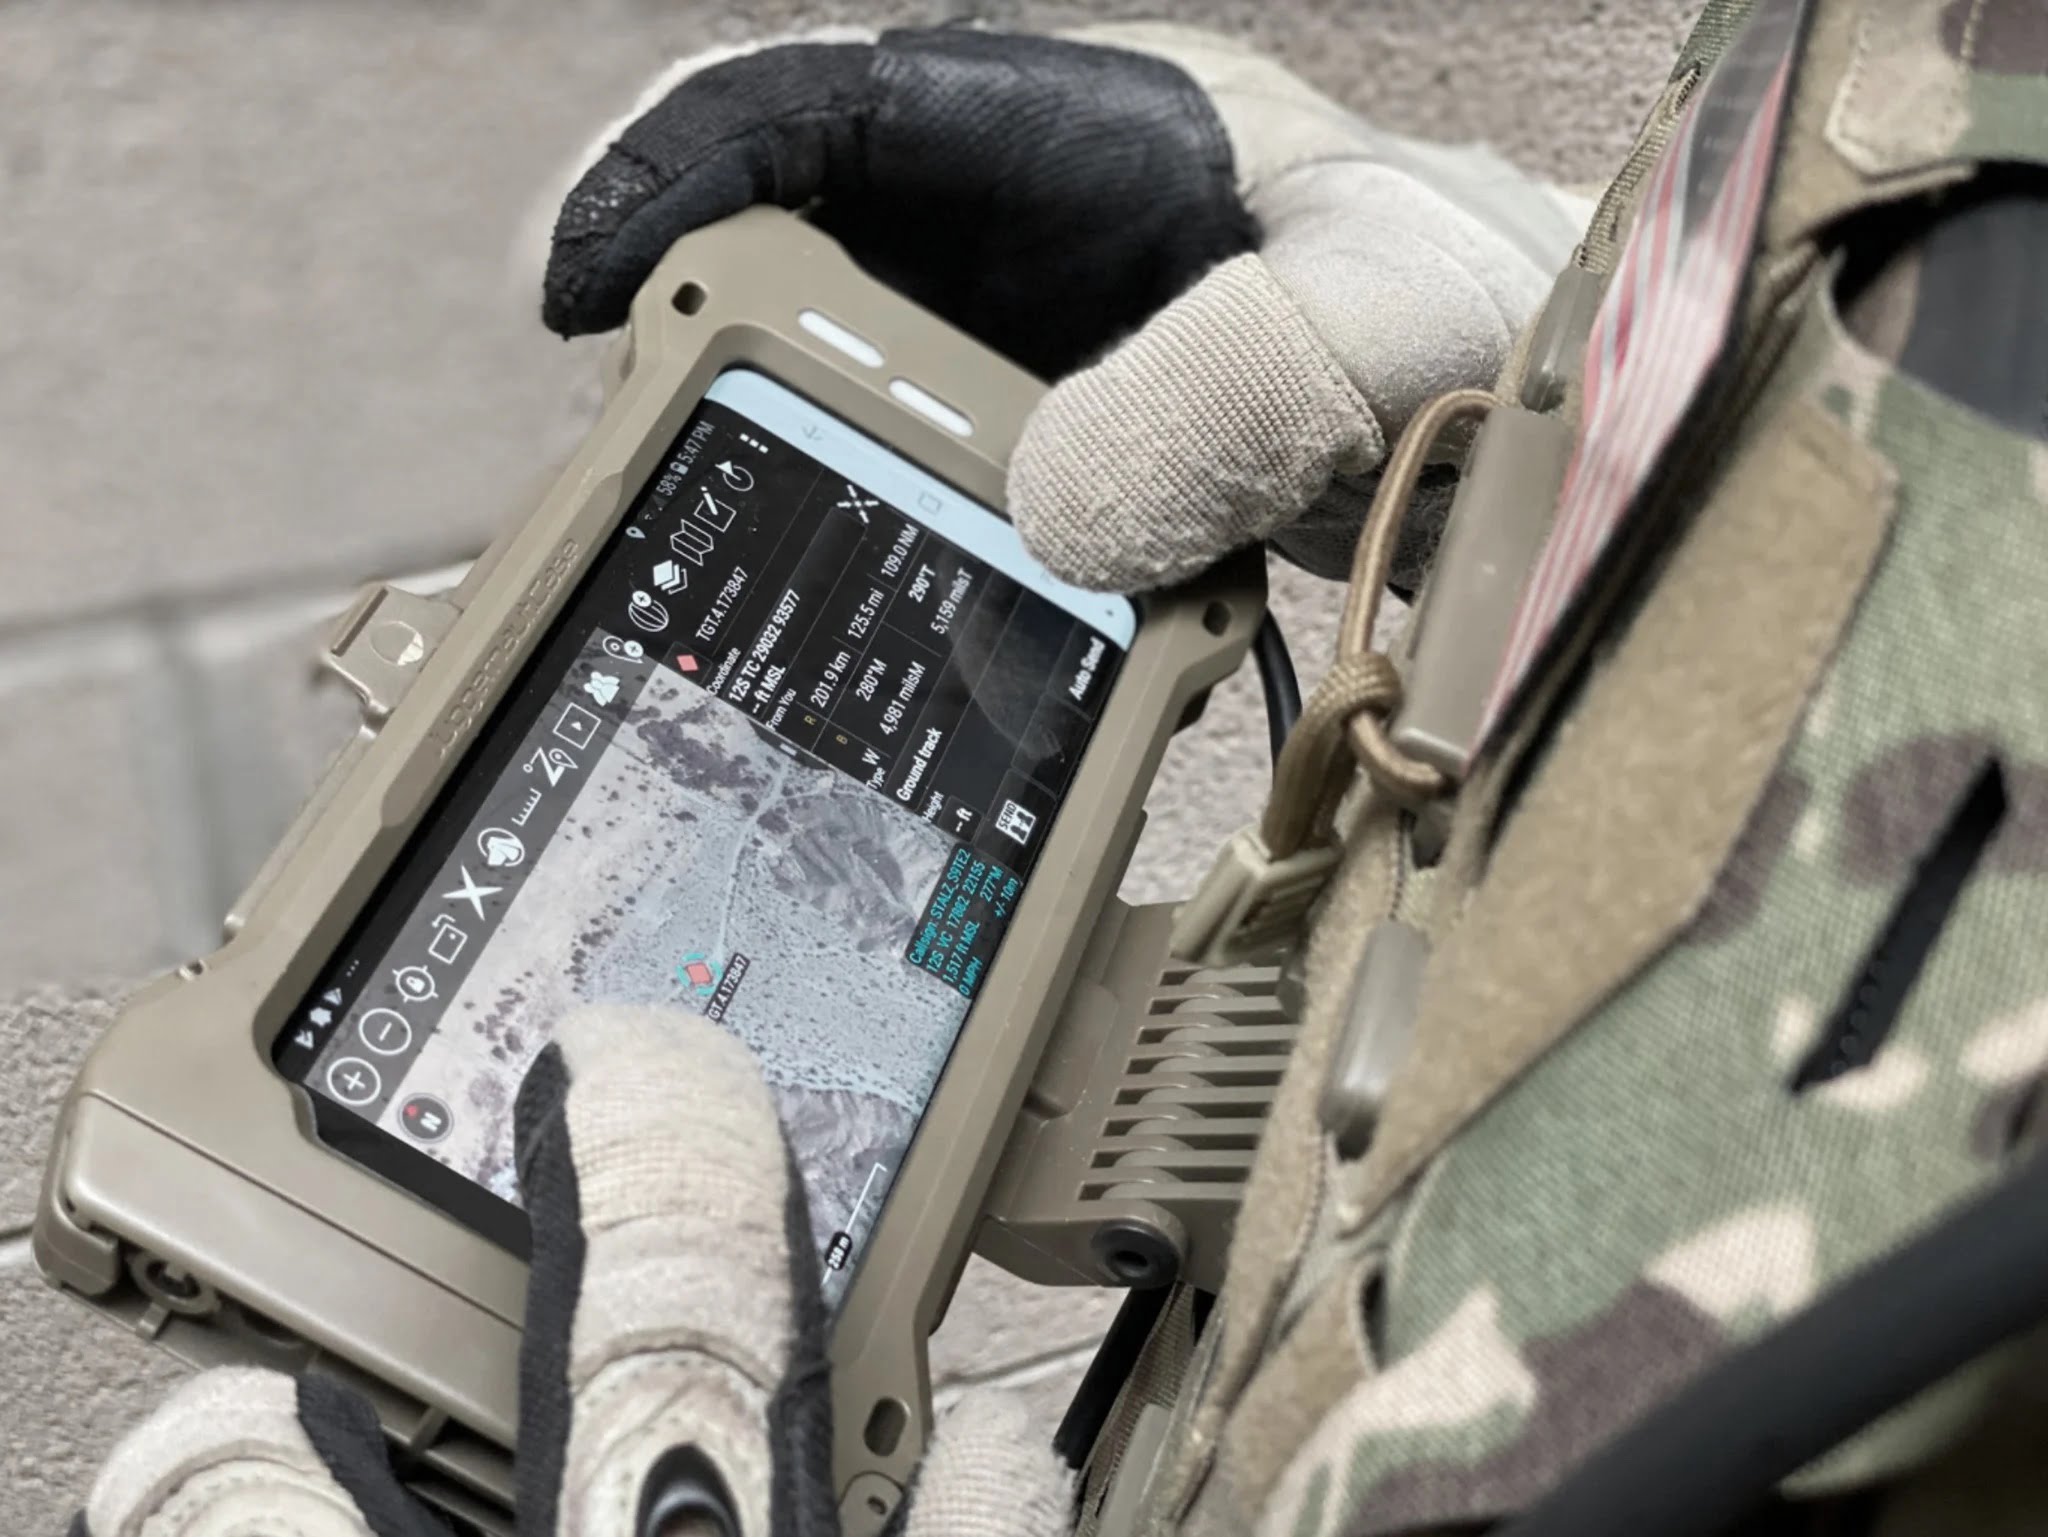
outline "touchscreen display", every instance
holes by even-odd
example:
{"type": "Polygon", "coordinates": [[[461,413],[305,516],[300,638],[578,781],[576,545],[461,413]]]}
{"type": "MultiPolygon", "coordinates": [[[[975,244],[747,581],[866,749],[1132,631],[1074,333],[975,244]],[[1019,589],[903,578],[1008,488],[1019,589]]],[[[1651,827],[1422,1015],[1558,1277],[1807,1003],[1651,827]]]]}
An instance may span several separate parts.
{"type": "Polygon", "coordinates": [[[587,1001],[670,1005],[715,1021],[751,1046],[773,1091],[804,1177],[829,1300],[838,1302],[1031,871],[1136,625],[1129,602],[1064,586],[1037,568],[1005,521],[770,378],[731,369],[717,379],[378,895],[278,1040],[279,1069],[311,1090],[323,1139],[516,1249],[525,1243],[514,1167],[512,1110],[518,1084],[558,1018],[587,1001]]]}

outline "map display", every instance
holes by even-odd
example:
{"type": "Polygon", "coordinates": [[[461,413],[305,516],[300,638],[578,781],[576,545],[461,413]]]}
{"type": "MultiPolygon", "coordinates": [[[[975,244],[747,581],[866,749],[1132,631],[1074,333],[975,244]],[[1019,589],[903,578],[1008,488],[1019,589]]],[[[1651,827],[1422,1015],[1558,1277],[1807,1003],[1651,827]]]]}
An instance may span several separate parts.
{"type": "MultiPolygon", "coordinates": [[[[647,1002],[648,977],[667,978],[669,994],[696,1013],[713,1012],[756,1052],[800,1156],[816,1232],[865,1237],[861,1196],[877,1165],[892,1171],[908,1143],[969,1004],[956,989],[916,984],[903,959],[954,844],[946,834],[830,769],[785,753],[765,729],[662,668],[651,676],[511,907],[404,1078],[438,1088],[452,1110],[452,1130],[428,1152],[509,1201],[517,1194],[511,1162],[511,1099],[545,1032],[535,1026],[588,1002],[647,1002]],[[888,999],[888,1029],[875,1030],[860,999],[888,999]],[[632,813],[650,803],[665,808],[659,819],[632,813]]],[[[394,1095],[379,1120],[400,1132],[401,1098],[394,1095]]]]}
{"type": "Polygon", "coordinates": [[[663,1005],[716,1021],[752,1049],[774,1096],[804,1181],[829,1302],[842,1298],[1088,740],[1134,621],[1123,601],[1067,590],[1021,562],[1008,525],[761,375],[734,372],[714,386],[564,617],[276,1048],[279,1070],[312,1090],[324,1139],[503,1242],[522,1243],[512,1113],[520,1081],[562,1017],[585,1004],[663,1005]]]}

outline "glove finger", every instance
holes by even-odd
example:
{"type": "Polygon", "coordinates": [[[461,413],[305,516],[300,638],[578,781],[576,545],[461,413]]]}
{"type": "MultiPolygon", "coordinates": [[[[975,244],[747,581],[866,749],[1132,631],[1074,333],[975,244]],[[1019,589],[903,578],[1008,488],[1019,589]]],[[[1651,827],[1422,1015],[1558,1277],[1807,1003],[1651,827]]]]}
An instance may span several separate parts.
{"type": "Polygon", "coordinates": [[[1372,411],[1258,255],[1245,255],[1220,265],[1103,361],[1061,382],[1044,398],[1025,428],[1009,470],[1009,507],[1026,546],[1057,575],[1084,588],[1125,591],[1167,584],[1201,570],[1227,551],[1257,541],[1313,503],[1338,472],[1358,474],[1380,461],[1386,444],[1372,411]]]}
{"type": "Polygon", "coordinates": [[[667,1497],[736,1532],[830,1533],[836,1520],[830,1487],[830,1424],[818,1266],[802,1194],[770,1095],[744,1045],[708,1022],[674,1011],[599,1006],[568,1018],[528,1073],[515,1110],[520,1186],[535,1234],[521,1367],[518,1485],[519,1530],[530,1537],[569,1533],[624,1537],[667,1497]]]}
{"type": "MultiPolygon", "coordinates": [[[[1584,204],[1525,176],[1483,146],[1434,144],[1382,130],[1344,110],[1273,60],[1230,40],[1168,23],[1123,23],[1088,29],[1094,41],[1159,53],[1187,71],[1214,103],[1230,137],[1245,200],[1264,231],[1259,255],[1366,402],[1390,443],[1422,404],[1446,391],[1496,380],[1520,331],[1538,310],[1591,212],[1584,204]]],[[[1340,474],[1314,506],[1272,536],[1276,549],[1320,576],[1345,576],[1375,480],[1340,474]]],[[[1416,590],[1441,530],[1458,451],[1456,441],[1444,445],[1405,517],[1390,584],[1403,593],[1416,590]]]]}
{"type": "Polygon", "coordinates": [[[673,60],[650,79],[630,105],[591,136],[574,157],[540,187],[522,222],[514,253],[514,274],[522,287],[541,285],[552,241],[573,188],[612,151],[629,128],[656,109],[685,82],[713,68],[741,58],[802,45],[837,44],[871,45],[879,35],[875,28],[844,24],[826,24],[757,38],[735,45],[715,45],[673,60]]]}
{"type": "Polygon", "coordinates": [[[1064,372],[1163,305],[1214,262],[1251,247],[1257,231],[1237,194],[1229,140],[1208,97],[1178,65],[1151,55],[1062,39],[951,27],[887,31],[874,43],[794,43],[728,59],[693,72],[626,130],[564,200],[544,287],[543,319],[565,336],[622,324],[635,289],[678,236],[759,201],[805,207],[872,272],[1026,366],[1048,375],[1064,372]]]}
{"type": "Polygon", "coordinates": [[[1074,1518],[1075,1486],[1073,1475],[1059,1460],[1043,1427],[1034,1425],[1023,1403],[1012,1394],[987,1391],[967,1395],[938,1425],[907,1501],[907,1517],[900,1537],[1047,1537],[1070,1530],[1074,1518]]]}
{"type": "Polygon", "coordinates": [[[377,1418],[361,1398],[329,1379],[311,1376],[297,1380],[260,1369],[234,1368],[207,1372],[190,1380],[122,1441],[103,1468],[71,1537],[139,1537],[146,1531],[174,1530],[189,1537],[218,1537],[245,1531],[290,1531],[301,1537],[447,1537],[447,1529],[404,1492],[391,1471],[377,1418]]]}
{"type": "Polygon", "coordinates": [[[634,290],[678,236],[761,201],[796,207],[825,190],[828,165],[851,163],[867,109],[872,44],[861,42],[795,42],[728,58],[688,73],[668,94],[627,128],[569,192],[558,217],[543,285],[543,321],[564,336],[611,329],[624,321],[634,290]]]}

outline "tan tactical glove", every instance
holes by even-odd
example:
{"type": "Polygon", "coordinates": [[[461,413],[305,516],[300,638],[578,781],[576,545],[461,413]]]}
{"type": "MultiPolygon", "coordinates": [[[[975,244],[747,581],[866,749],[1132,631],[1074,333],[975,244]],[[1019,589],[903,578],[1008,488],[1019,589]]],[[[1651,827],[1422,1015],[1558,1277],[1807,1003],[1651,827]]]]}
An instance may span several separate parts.
{"type": "MultiPolygon", "coordinates": [[[[830,1420],[818,1267],[805,1204],[769,1093],[745,1047],[716,1027],[685,1013],[609,1007],[569,1019],[531,1071],[516,1106],[519,1175],[535,1238],[520,1381],[517,1525],[522,1537],[829,1536],[839,1530],[830,1472],[830,1420]]],[[[445,1528],[397,1483],[370,1407],[332,1380],[237,1368],[197,1376],[114,1451],[71,1537],[445,1537],[445,1528]]],[[[906,1533],[950,1537],[1047,1537],[1071,1525],[1070,1478],[1013,1400],[988,1394],[964,1400],[942,1424],[909,1497],[906,1533]]]]}
{"type": "MultiPolygon", "coordinates": [[[[873,272],[1058,385],[1030,424],[1011,467],[1010,508],[1029,547],[1059,575],[1089,587],[1133,590],[1185,577],[1231,549],[1266,537],[1308,568],[1333,577],[1345,570],[1375,468],[1416,407],[1443,390],[1490,383],[1578,236],[1586,211],[1482,150],[1425,144],[1371,128],[1269,60],[1209,34],[1167,25],[1122,25],[1047,38],[962,27],[850,33],[686,60],[661,80],[565,199],[545,280],[544,319],[566,336],[619,326],[634,290],[676,237],[758,201],[805,208],[873,272]]],[[[1409,519],[1393,585],[1413,589],[1441,527],[1424,506],[1409,519]]]]}

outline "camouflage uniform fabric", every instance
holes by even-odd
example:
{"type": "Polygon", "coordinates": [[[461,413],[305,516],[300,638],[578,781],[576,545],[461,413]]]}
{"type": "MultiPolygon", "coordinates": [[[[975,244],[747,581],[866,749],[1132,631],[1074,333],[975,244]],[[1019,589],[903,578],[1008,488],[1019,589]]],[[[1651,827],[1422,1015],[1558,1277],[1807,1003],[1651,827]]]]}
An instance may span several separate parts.
{"type": "MultiPolygon", "coordinates": [[[[1511,1512],[1721,1351],[1805,1305],[1832,1279],[1866,1263],[1999,1171],[2020,1141],[2048,1053],[2048,972],[2036,937],[2047,930],[2048,705],[2037,689],[2048,652],[2035,616],[2048,571],[2048,545],[2018,512],[2048,513],[2048,448],[2019,440],[1880,366],[1819,314],[1787,363],[1899,472],[1894,540],[1742,841],[1690,931],[1501,1097],[1434,1162],[1391,1231],[1380,1347],[1387,1369],[1358,1388],[1297,1464],[1299,1531],[1399,1531],[1511,1512]],[[1897,900],[1978,772],[1998,760],[2011,804],[1883,1046],[1868,1065],[1795,1094],[1791,1081],[1837,1001],[1852,989],[1897,900]]],[[[1911,1457],[1941,1428],[1909,1417],[1808,1473],[1809,1488],[1866,1478],[1911,1457]]]]}
{"type": "MultiPolygon", "coordinates": [[[[1512,762],[1482,768],[1456,834],[1501,849],[1563,804],[1599,834],[1601,799],[1628,800],[1633,764],[1612,752],[1594,779],[1585,747],[1618,694],[1679,699],[1701,797],[1738,787],[1741,830],[1667,933],[1646,934],[1616,983],[1463,1115],[1435,1153],[1381,1183],[1326,1161],[1312,1239],[1268,1326],[1275,1343],[1317,1332],[1355,1378],[1261,1492],[1231,1452],[1256,1437],[1255,1408],[1277,1401],[1256,1370],[1221,1422],[1219,1479],[1197,1487],[1190,1529],[1222,1530],[1221,1500],[1264,1511],[1269,1537],[1432,1531],[1523,1510],[1595,1448],[1726,1351],[1764,1331],[1978,1191],[2029,1150],[2048,1054],[2048,643],[2038,615],[2048,584],[2048,423],[1928,381],[1913,354],[1951,320],[1930,298],[1964,277],[1913,246],[1852,301],[1836,260],[1873,238],[1844,219],[1972,180],[1982,159],[2048,164],[2048,12],[2034,0],[1874,0],[1862,6],[1821,3],[1788,121],[1784,171],[1767,213],[1764,270],[1742,331],[1741,410],[1701,421],[1690,473],[1663,486],[1685,509],[1667,556],[1601,638],[1583,686],[1555,694],[1498,834],[1470,830],[1507,795],[1512,762]],[[1744,580],[1779,607],[1811,606],[1812,659],[1757,657],[1740,602],[1728,606],[1723,649],[1787,671],[1782,732],[1718,694],[1727,659],[1673,644],[1714,632],[1713,617],[1676,611],[1744,580]],[[1957,843],[1981,845],[1921,964],[1895,932],[1901,906],[1927,902],[1929,856],[1957,843]],[[1895,1017],[1881,994],[1904,982],[1895,1017]]],[[[1787,1496],[1821,1497],[1908,1475],[1967,1434],[2006,1362],[1981,1361],[1799,1474],[1787,1496]]],[[[1626,921],[1634,870],[1579,850],[1592,881],[1620,889],[1511,914],[1534,946],[1599,946],[1578,928],[1626,921]]],[[[1450,860],[1433,924],[1440,951],[1486,902],[1487,867],[1464,892],[1450,860]]]]}

